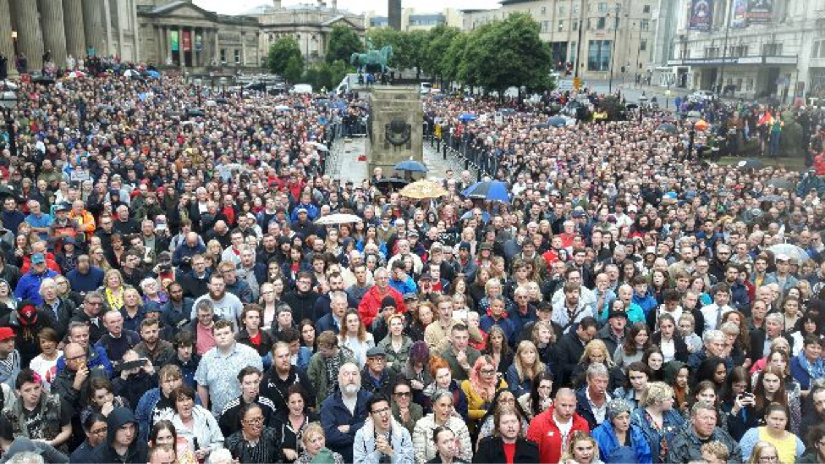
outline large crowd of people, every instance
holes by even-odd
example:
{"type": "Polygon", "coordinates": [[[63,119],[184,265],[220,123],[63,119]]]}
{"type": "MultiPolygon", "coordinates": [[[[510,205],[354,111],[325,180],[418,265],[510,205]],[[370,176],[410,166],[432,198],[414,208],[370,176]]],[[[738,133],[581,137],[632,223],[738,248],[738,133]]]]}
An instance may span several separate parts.
{"type": "Polygon", "coordinates": [[[416,200],[387,187],[381,169],[358,185],[325,175],[326,145],[349,135],[367,106],[357,98],[252,94],[205,87],[110,60],[96,60],[87,75],[20,83],[14,153],[6,132],[0,163],[0,440],[5,462],[152,463],[509,463],[825,462],[825,246],[822,235],[825,210],[816,182],[825,172],[825,118],[819,110],[741,106],[716,101],[696,108],[712,126],[705,133],[689,120],[653,109],[624,121],[598,120],[558,126],[544,123],[555,109],[574,100],[598,114],[603,94],[555,92],[532,102],[451,96],[424,96],[425,131],[438,149],[466,144],[491,155],[479,175],[507,184],[508,202],[469,198],[461,193],[476,182],[470,171],[445,173],[441,198],[416,200]],[[805,120],[804,148],[815,167],[810,173],[776,167],[717,165],[701,152],[713,130],[740,144],[764,131],[758,121],[781,121],[783,111],[805,120]],[[360,220],[327,226],[317,222],[339,212],[357,215],[360,220]]]}

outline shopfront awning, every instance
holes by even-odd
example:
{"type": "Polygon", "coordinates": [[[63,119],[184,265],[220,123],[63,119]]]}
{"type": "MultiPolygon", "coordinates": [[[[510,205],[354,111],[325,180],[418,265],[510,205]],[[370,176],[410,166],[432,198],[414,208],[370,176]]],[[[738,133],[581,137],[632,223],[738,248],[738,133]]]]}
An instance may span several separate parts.
{"type": "Polygon", "coordinates": [[[714,67],[723,65],[728,66],[796,66],[799,57],[795,56],[760,56],[704,58],[671,60],[667,61],[669,66],[714,67]]]}

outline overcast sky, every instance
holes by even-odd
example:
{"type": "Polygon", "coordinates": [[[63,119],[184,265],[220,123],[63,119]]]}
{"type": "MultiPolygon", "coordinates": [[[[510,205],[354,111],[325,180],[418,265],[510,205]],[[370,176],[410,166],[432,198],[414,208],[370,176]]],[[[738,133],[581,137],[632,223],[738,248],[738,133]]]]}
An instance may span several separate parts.
{"type": "MultiPolygon", "coordinates": [[[[444,8],[469,9],[494,8],[498,7],[498,0],[402,0],[402,7],[414,7],[417,12],[441,12],[444,8]]],[[[208,10],[224,14],[241,14],[259,5],[272,3],[271,1],[263,0],[195,0],[194,3],[208,10]]],[[[339,8],[359,13],[374,10],[379,15],[387,15],[387,0],[338,0],[339,8]]],[[[286,6],[303,3],[315,3],[311,0],[283,0],[282,4],[286,6]]],[[[328,5],[332,0],[327,0],[328,5]]]]}

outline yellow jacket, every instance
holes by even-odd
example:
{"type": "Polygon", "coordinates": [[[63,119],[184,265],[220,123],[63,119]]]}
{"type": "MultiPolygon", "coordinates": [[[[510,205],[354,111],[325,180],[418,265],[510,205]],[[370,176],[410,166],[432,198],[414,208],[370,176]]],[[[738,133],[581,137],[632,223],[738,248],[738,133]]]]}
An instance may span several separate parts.
{"type": "MultiPolygon", "coordinates": [[[[478,425],[478,423],[488,411],[491,405],[485,401],[479,393],[475,391],[470,381],[465,379],[461,384],[461,388],[464,392],[467,398],[468,408],[468,413],[471,423],[471,430],[474,430],[478,425]]],[[[506,381],[503,379],[499,379],[496,390],[504,389],[508,388],[506,381]]]]}

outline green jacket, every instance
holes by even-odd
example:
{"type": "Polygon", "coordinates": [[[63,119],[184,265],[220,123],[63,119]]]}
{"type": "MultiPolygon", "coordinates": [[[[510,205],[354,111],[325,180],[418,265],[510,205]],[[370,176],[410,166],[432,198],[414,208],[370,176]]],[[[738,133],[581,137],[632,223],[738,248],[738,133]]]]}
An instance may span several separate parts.
{"type": "MultiPolygon", "coordinates": [[[[316,352],[311,358],[307,370],[307,375],[316,392],[316,399],[315,404],[316,410],[320,410],[321,403],[330,395],[335,391],[336,387],[328,385],[326,368],[326,364],[320,352],[316,352]]],[[[355,363],[354,354],[350,349],[344,346],[339,346],[338,357],[340,366],[348,362],[355,363]]]]}

